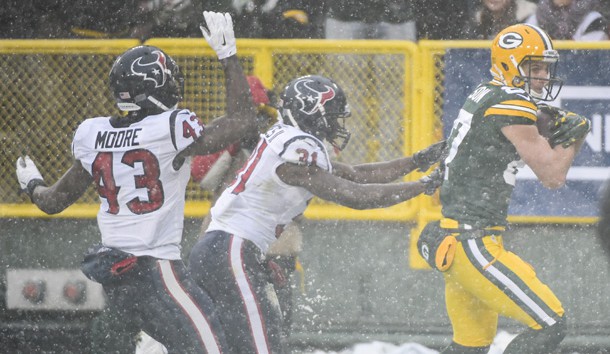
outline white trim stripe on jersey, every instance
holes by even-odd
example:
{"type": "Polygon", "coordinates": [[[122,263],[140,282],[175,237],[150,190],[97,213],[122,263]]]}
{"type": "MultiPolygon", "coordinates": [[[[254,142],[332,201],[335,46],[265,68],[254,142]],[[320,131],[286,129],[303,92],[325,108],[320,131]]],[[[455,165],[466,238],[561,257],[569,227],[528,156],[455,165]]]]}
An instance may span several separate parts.
{"type": "Polygon", "coordinates": [[[531,109],[526,107],[515,105],[501,104],[497,104],[490,107],[492,108],[505,109],[516,110],[526,112],[535,115],[537,114],[536,110],[531,109]]]}
{"type": "Polygon", "coordinates": [[[215,336],[205,316],[197,304],[195,303],[184,289],[174,273],[171,261],[167,260],[158,260],[161,278],[168,292],[189,318],[198,332],[207,352],[220,354],[221,352],[215,336]]]}
{"type": "Polygon", "coordinates": [[[243,262],[241,249],[244,243],[244,239],[231,235],[230,255],[229,256],[232,270],[247,312],[248,319],[254,342],[256,349],[256,353],[261,354],[266,354],[270,353],[262,317],[259,307],[243,267],[243,262]]]}
{"type": "Polygon", "coordinates": [[[474,239],[468,239],[467,246],[481,267],[487,267],[486,271],[508,289],[527,306],[542,320],[550,326],[554,325],[556,322],[554,318],[550,316],[533,300],[509,278],[499,270],[492,264],[490,265],[491,261],[486,259],[480,251],[474,239]]]}

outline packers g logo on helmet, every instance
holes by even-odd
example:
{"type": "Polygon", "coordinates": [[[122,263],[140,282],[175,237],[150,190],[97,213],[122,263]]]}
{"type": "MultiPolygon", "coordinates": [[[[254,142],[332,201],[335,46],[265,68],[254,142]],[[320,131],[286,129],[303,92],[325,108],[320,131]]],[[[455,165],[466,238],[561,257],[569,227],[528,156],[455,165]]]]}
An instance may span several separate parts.
{"type": "Polygon", "coordinates": [[[491,52],[491,66],[490,71],[494,79],[504,85],[523,89],[536,99],[547,101],[553,101],[558,95],[563,83],[555,77],[556,67],[560,56],[554,48],[550,36],[539,27],[527,24],[518,24],[507,27],[498,34],[492,43],[491,52]],[[548,76],[540,77],[534,77],[528,69],[532,69],[530,65],[523,65],[538,61],[548,65],[548,76]],[[546,81],[541,92],[540,85],[534,92],[530,84],[533,80],[546,81]]]}
{"type": "Polygon", "coordinates": [[[518,33],[514,32],[510,32],[503,35],[499,38],[498,45],[503,48],[506,49],[512,49],[516,48],[522,44],[523,42],[523,37],[518,33]]]}

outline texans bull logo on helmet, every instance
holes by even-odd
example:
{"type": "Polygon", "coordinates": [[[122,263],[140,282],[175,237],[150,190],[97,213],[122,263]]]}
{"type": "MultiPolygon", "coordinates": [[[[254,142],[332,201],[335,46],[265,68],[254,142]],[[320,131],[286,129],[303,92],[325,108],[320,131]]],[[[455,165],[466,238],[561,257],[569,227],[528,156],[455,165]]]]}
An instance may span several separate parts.
{"type": "Polygon", "coordinates": [[[161,87],[165,85],[166,79],[167,68],[165,55],[160,51],[153,51],[152,54],[156,54],[156,60],[152,62],[148,63],[141,63],[142,57],[138,58],[134,60],[131,66],[131,70],[135,75],[142,76],[145,81],[147,80],[155,83],[155,87],[161,87]],[[150,72],[155,76],[148,76],[150,72]]]}
{"type": "Polygon", "coordinates": [[[304,79],[296,82],[294,87],[297,93],[296,97],[301,103],[301,107],[299,110],[308,115],[311,115],[317,112],[321,109],[323,110],[324,104],[328,101],[332,100],[335,96],[335,92],[333,88],[325,85],[326,91],[321,92],[310,86],[315,82],[310,79],[304,79]]]}

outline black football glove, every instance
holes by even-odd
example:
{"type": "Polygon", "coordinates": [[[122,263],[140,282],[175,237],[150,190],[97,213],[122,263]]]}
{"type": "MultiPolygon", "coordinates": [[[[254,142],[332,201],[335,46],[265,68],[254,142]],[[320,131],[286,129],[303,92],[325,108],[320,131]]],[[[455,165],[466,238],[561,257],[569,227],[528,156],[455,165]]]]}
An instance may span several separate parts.
{"type": "Polygon", "coordinates": [[[556,121],[568,113],[556,107],[550,106],[546,104],[538,104],[537,117],[536,125],[540,134],[548,140],[551,134],[550,130],[556,121]]]}
{"type": "Polygon", "coordinates": [[[433,144],[426,148],[415,153],[412,157],[412,159],[415,164],[420,172],[424,172],[428,170],[431,166],[439,161],[445,157],[447,152],[446,146],[446,139],[439,142],[434,144],[433,144]]]}
{"type": "Polygon", "coordinates": [[[435,169],[432,173],[419,179],[419,181],[425,185],[426,187],[424,194],[429,195],[434,194],[437,189],[442,185],[444,178],[444,164],[435,169]]]}
{"type": "Polygon", "coordinates": [[[567,114],[567,112],[557,107],[550,106],[543,103],[539,103],[537,111],[537,118],[536,125],[540,134],[548,140],[551,134],[551,129],[556,121],[567,114]]]}
{"type": "Polygon", "coordinates": [[[557,107],[551,106],[543,103],[539,103],[537,106],[539,111],[544,113],[550,116],[552,121],[555,121],[564,116],[568,114],[568,112],[564,110],[557,107]]]}
{"type": "Polygon", "coordinates": [[[580,115],[568,111],[567,114],[555,121],[551,127],[550,133],[551,133],[549,140],[550,145],[554,148],[555,146],[560,145],[566,148],[585,137],[591,129],[591,124],[590,120],[580,115]]]}

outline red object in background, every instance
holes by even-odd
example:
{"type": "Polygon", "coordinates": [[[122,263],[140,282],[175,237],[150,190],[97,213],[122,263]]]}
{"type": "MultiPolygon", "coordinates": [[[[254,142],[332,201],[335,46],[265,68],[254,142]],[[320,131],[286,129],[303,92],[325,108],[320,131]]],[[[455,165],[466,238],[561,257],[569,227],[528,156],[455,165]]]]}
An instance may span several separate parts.
{"type": "Polygon", "coordinates": [[[254,76],[247,76],[246,78],[248,82],[252,96],[253,102],[256,106],[263,104],[269,104],[270,102],[269,98],[267,94],[267,90],[262,83],[258,77],[254,76]]]}
{"type": "Polygon", "coordinates": [[[77,280],[79,281],[71,281],[66,283],[63,288],[63,296],[70,302],[74,304],[81,304],[85,302],[87,297],[86,294],[86,285],[84,281],[77,280]]]}
{"type": "MultiPolygon", "coordinates": [[[[191,165],[191,177],[195,182],[199,182],[203,179],[225,151],[228,151],[233,158],[240,150],[240,143],[235,143],[230,145],[227,149],[211,154],[194,156],[191,165]]],[[[252,96],[253,102],[256,106],[263,105],[268,105],[270,102],[266,89],[259,78],[255,76],[247,76],[246,78],[248,82],[252,96]]]]}
{"type": "Polygon", "coordinates": [[[35,304],[39,304],[43,302],[45,298],[46,292],[46,283],[41,280],[30,280],[25,283],[22,289],[22,296],[30,302],[35,304]]]}
{"type": "Polygon", "coordinates": [[[235,156],[239,152],[240,148],[239,143],[235,143],[230,145],[227,149],[211,154],[205,155],[198,155],[193,157],[191,167],[191,176],[195,182],[200,182],[206,175],[215,163],[225,151],[228,151],[231,156],[235,156]]]}

